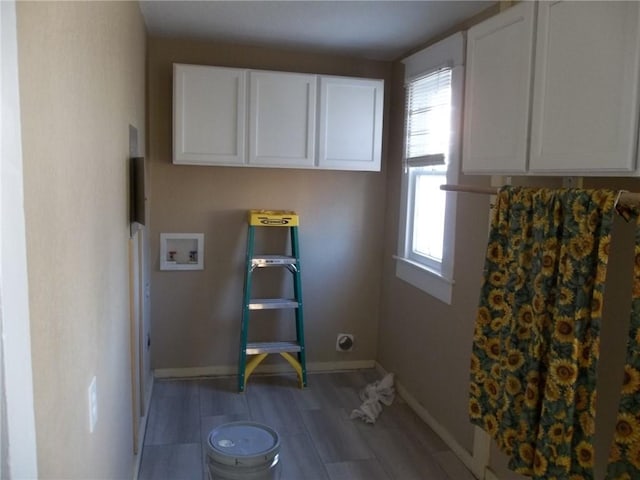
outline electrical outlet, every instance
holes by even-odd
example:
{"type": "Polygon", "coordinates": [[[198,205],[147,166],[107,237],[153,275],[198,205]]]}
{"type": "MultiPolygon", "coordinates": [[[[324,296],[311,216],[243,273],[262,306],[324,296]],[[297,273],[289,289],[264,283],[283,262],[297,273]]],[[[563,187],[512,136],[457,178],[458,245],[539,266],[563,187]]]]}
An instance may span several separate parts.
{"type": "Polygon", "coordinates": [[[336,350],[340,352],[348,352],[353,350],[354,344],[354,335],[346,333],[340,333],[337,335],[336,346],[336,350]]]}
{"type": "Polygon", "coordinates": [[[88,391],[89,417],[90,433],[93,433],[95,429],[98,417],[97,398],[97,392],[96,377],[94,376],[90,384],[88,391]]]}

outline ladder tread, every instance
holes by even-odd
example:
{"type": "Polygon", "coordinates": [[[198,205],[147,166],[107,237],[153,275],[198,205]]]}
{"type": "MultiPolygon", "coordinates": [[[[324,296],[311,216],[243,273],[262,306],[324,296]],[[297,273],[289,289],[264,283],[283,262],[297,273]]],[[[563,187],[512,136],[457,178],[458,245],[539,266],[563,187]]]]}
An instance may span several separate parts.
{"type": "Polygon", "coordinates": [[[246,344],[246,353],[249,355],[264,353],[295,352],[301,352],[301,347],[299,343],[294,341],[279,341],[277,342],[251,342],[246,344]]]}
{"type": "Polygon", "coordinates": [[[249,310],[281,309],[294,309],[299,307],[299,303],[296,299],[284,298],[263,298],[261,299],[253,299],[249,302],[248,306],[249,310]]]}
{"type": "Polygon", "coordinates": [[[282,266],[295,265],[298,263],[298,259],[296,257],[284,255],[255,255],[251,260],[252,266],[257,267],[282,266]]]}

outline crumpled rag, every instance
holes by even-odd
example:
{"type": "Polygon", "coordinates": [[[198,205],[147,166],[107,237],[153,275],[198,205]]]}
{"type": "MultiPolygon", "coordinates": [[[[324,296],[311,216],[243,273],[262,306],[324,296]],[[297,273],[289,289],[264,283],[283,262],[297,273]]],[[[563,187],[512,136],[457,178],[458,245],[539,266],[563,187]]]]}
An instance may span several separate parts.
{"type": "Polygon", "coordinates": [[[393,386],[394,382],[394,373],[388,373],[380,380],[366,386],[360,393],[360,398],[363,402],[359,408],[353,410],[350,416],[351,419],[361,418],[364,422],[373,424],[376,420],[382,411],[382,405],[391,406],[395,396],[395,390],[393,386]]]}

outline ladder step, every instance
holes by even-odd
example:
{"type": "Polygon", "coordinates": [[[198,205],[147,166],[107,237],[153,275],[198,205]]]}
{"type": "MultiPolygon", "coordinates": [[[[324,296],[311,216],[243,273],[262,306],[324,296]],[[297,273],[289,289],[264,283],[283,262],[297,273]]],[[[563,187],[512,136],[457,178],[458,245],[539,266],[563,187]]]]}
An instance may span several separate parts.
{"type": "Polygon", "coordinates": [[[268,299],[252,299],[248,305],[249,310],[255,310],[278,309],[293,309],[298,308],[299,304],[295,299],[279,298],[270,298],[268,299]]]}
{"type": "Polygon", "coordinates": [[[284,266],[293,265],[297,265],[297,259],[291,256],[275,255],[260,255],[254,257],[251,261],[252,267],[284,266]]]}
{"type": "Polygon", "coordinates": [[[279,342],[259,342],[247,343],[246,348],[246,354],[251,355],[265,353],[294,352],[301,352],[301,346],[297,342],[289,341],[281,341],[279,342]]]}

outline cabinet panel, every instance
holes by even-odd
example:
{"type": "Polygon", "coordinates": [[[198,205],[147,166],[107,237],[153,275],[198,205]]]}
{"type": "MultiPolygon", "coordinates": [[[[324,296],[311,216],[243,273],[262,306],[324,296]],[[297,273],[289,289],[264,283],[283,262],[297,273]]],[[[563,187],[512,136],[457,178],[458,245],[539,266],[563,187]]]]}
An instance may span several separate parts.
{"type": "Polygon", "coordinates": [[[541,2],[539,6],[532,118],[530,168],[532,172],[626,172],[635,170],[638,121],[639,23],[638,2],[561,2],[541,2]]]}
{"type": "Polygon", "coordinates": [[[313,167],[315,159],[316,76],[275,72],[259,72],[251,71],[250,76],[250,124],[249,147],[249,164],[267,166],[292,166],[313,167]]]}
{"type": "Polygon", "coordinates": [[[535,2],[523,2],[468,30],[465,106],[463,144],[463,171],[481,173],[525,173],[527,168],[530,91],[532,70],[535,6],[535,2]]]}
{"type": "Polygon", "coordinates": [[[173,115],[174,163],[231,165],[244,163],[245,151],[245,126],[246,70],[174,64],[174,106],[173,115]]]}
{"type": "Polygon", "coordinates": [[[364,170],[379,171],[381,162],[382,115],[383,111],[384,82],[379,80],[333,77],[320,77],[320,113],[318,166],[321,168],[351,170],[364,170]]]}

